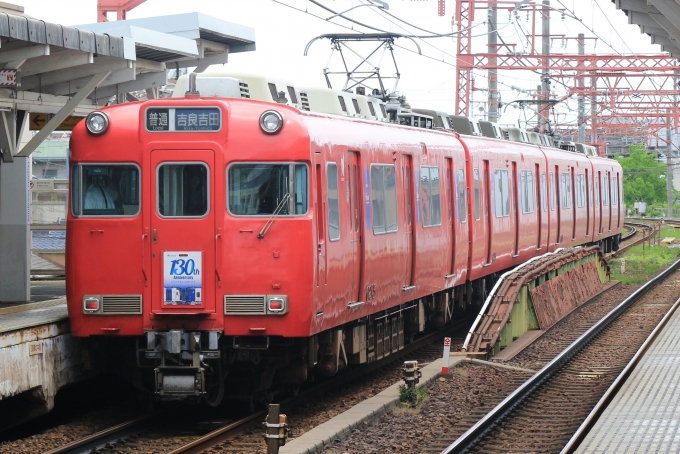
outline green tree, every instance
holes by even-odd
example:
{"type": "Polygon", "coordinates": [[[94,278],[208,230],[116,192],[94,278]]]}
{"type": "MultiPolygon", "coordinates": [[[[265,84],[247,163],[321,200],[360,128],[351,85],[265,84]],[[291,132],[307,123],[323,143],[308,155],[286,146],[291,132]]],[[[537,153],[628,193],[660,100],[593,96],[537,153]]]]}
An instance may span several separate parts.
{"type": "Polygon", "coordinates": [[[629,147],[630,156],[626,158],[617,156],[616,158],[622,166],[623,172],[623,184],[624,200],[627,206],[631,207],[636,200],[644,201],[650,204],[666,202],[666,165],[655,160],[657,155],[647,153],[643,145],[638,144],[629,147]]]}

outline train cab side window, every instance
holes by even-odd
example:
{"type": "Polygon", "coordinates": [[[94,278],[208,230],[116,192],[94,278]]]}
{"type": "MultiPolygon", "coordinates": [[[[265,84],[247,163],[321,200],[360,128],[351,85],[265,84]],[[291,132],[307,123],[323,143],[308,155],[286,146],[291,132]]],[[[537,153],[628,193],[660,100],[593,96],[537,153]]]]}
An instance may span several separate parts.
{"type": "Polygon", "coordinates": [[[99,164],[97,165],[74,165],[72,171],[72,211],[75,216],[101,216],[130,217],[135,216],[139,213],[140,203],[140,171],[136,165],[126,164],[99,164]]]}
{"type": "Polygon", "coordinates": [[[474,182],[473,180],[474,202],[474,210],[475,220],[479,221],[481,217],[480,182],[479,170],[474,168],[473,172],[473,176],[474,182]]]}
{"type": "Polygon", "coordinates": [[[521,208],[523,214],[534,213],[534,190],[533,175],[531,171],[523,170],[521,171],[520,180],[521,208]]]}
{"type": "Polygon", "coordinates": [[[328,232],[330,241],[336,241],[340,239],[340,218],[339,201],[338,178],[338,173],[337,164],[333,163],[329,163],[327,169],[327,186],[328,208],[328,232]]]}
{"type": "Polygon", "coordinates": [[[457,174],[458,202],[458,210],[460,217],[461,223],[467,222],[467,208],[466,191],[466,187],[465,174],[463,169],[459,169],[457,174]]]}
{"type": "Polygon", "coordinates": [[[571,181],[569,173],[561,173],[561,181],[560,190],[562,202],[562,209],[571,209],[571,181]]]}
{"type": "Polygon", "coordinates": [[[495,214],[497,218],[509,216],[510,212],[510,200],[509,191],[508,170],[494,170],[494,194],[495,214]]]}
{"type": "Polygon", "coordinates": [[[551,211],[554,211],[556,203],[556,190],[554,174],[553,172],[550,172],[550,207],[551,211]]]}
{"type": "Polygon", "coordinates": [[[394,165],[371,165],[371,201],[373,221],[373,228],[374,234],[397,232],[397,202],[396,179],[396,169],[394,165]]]}
{"type": "Polygon", "coordinates": [[[309,174],[308,167],[304,164],[282,163],[273,164],[255,163],[240,163],[229,166],[227,174],[228,206],[230,214],[238,216],[269,216],[275,213],[279,215],[301,215],[307,213],[309,204],[309,174]]]}
{"type": "Polygon", "coordinates": [[[439,167],[421,167],[420,198],[420,205],[423,227],[440,226],[442,221],[441,206],[441,197],[439,167]]]}
{"type": "Polygon", "coordinates": [[[157,172],[157,209],[159,214],[164,217],[201,217],[207,214],[209,209],[209,174],[208,167],[202,163],[164,163],[159,166],[157,172]]]}
{"type": "Polygon", "coordinates": [[[547,202],[546,181],[546,176],[545,172],[542,172],[541,175],[541,183],[540,181],[541,187],[541,197],[542,209],[545,213],[547,210],[547,202]]]}

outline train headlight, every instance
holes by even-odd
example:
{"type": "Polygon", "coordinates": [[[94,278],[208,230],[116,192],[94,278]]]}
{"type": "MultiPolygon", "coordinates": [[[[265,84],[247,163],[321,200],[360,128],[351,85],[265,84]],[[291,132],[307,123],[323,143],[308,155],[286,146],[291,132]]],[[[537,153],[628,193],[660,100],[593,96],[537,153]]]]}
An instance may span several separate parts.
{"type": "Polygon", "coordinates": [[[260,124],[261,128],[265,133],[270,134],[274,134],[281,130],[283,125],[283,120],[282,115],[275,111],[271,110],[269,111],[265,111],[260,117],[260,124]]]}
{"type": "Polygon", "coordinates": [[[100,111],[94,111],[89,114],[86,118],[86,127],[89,132],[96,135],[103,134],[107,130],[109,125],[109,121],[108,116],[104,113],[100,111]]]}

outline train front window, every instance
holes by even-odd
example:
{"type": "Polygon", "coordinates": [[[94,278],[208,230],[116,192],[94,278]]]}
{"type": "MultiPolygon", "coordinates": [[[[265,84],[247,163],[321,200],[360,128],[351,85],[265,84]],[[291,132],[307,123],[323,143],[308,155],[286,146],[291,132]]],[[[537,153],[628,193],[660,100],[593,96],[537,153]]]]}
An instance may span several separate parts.
{"type": "Polygon", "coordinates": [[[158,213],[164,217],[204,217],[208,212],[209,203],[208,196],[209,177],[207,166],[202,163],[169,163],[158,166],[157,185],[157,205],[158,213]]]}
{"type": "Polygon", "coordinates": [[[127,217],[135,216],[139,213],[140,201],[139,195],[140,187],[140,172],[137,166],[129,164],[103,164],[89,165],[74,165],[72,171],[72,211],[75,216],[94,216],[127,217]]]}
{"type": "Polygon", "coordinates": [[[308,210],[309,184],[308,167],[304,164],[282,164],[246,163],[231,165],[228,170],[228,210],[232,215],[247,216],[269,216],[275,213],[279,215],[299,215],[306,214],[308,210]]]}

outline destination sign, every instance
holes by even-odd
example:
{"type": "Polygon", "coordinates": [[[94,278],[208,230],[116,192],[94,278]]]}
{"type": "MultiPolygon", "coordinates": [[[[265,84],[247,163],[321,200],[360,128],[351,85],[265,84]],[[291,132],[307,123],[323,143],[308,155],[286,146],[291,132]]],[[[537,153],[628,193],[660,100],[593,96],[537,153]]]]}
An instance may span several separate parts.
{"type": "Polygon", "coordinates": [[[195,131],[210,132],[216,132],[221,130],[221,110],[216,107],[192,107],[188,108],[147,108],[145,121],[147,131],[152,132],[191,132],[195,131]]]}

